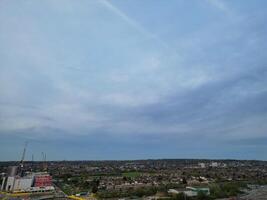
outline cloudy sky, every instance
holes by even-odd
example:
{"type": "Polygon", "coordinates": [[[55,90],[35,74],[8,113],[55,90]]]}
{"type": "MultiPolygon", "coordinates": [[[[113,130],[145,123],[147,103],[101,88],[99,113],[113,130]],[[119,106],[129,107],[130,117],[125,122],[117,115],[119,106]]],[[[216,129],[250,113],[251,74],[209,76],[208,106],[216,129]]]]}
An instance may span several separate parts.
{"type": "Polygon", "coordinates": [[[36,160],[41,159],[41,152],[46,152],[48,160],[109,159],[180,158],[227,158],[267,160],[267,27],[267,1],[220,0],[42,0],[0,0],[0,160],[19,160],[25,140],[29,142],[26,159],[30,159],[33,153],[36,160]]]}

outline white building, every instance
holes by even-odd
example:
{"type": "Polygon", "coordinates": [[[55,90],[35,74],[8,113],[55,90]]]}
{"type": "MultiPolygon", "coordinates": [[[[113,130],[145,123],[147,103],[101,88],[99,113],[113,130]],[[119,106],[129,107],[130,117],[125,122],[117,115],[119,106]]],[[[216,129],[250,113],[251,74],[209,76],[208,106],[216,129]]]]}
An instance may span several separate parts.
{"type": "Polygon", "coordinates": [[[194,197],[198,195],[198,193],[202,192],[203,193],[208,196],[209,194],[210,196],[210,192],[209,188],[198,188],[190,187],[186,187],[186,190],[182,191],[179,191],[175,189],[169,189],[168,192],[170,194],[175,194],[173,195],[177,194],[182,193],[186,196],[190,197],[194,197]]]}
{"type": "Polygon", "coordinates": [[[168,192],[170,194],[178,194],[181,193],[177,190],[173,189],[169,189],[168,192]]]}
{"type": "MultiPolygon", "coordinates": [[[[40,187],[41,186],[34,186],[34,181],[36,181],[36,177],[39,176],[43,175],[45,173],[31,173],[26,176],[22,177],[18,176],[12,176],[4,177],[2,182],[1,189],[2,191],[13,192],[47,192],[54,191],[55,189],[52,185],[46,186],[48,185],[44,186],[40,187]]],[[[45,174],[46,176],[48,175],[46,174],[45,174]]]]}
{"type": "Polygon", "coordinates": [[[210,191],[209,188],[198,188],[190,187],[186,187],[186,191],[184,191],[184,194],[189,197],[197,196],[199,192],[201,192],[205,194],[206,195],[210,195],[210,191]]]}
{"type": "MultiPolygon", "coordinates": [[[[5,188],[6,191],[13,191],[15,179],[15,177],[10,177],[12,176],[8,177],[5,179],[6,183],[5,188]]],[[[2,184],[4,184],[4,179],[3,182],[2,184]]],[[[4,186],[3,187],[4,189],[4,186]]]]}
{"type": "Polygon", "coordinates": [[[15,179],[14,187],[13,189],[14,191],[27,190],[32,187],[33,183],[33,177],[23,177],[15,179]]]}
{"type": "Polygon", "coordinates": [[[219,163],[218,165],[218,162],[212,162],[211,165],[211,167],[218,167],[219,163]]]}
{"type": "Polygon", "coordinates": [[[206,164],[204,163],[198,163],[199,167],[204,168],[206,167],[206,164]]]}

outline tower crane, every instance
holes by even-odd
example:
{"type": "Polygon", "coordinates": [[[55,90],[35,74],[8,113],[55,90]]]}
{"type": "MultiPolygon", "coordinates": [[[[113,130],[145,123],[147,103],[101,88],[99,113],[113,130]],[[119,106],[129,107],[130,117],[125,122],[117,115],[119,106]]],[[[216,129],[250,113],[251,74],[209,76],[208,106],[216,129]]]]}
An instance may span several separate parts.
{"type": "Polygon", "coordinates": [[[22,157],[20,163],[20,167],[23,168],[24,159],[25,159],[26,150],[28,143],[26,140],[25,145],[23,150],[22,157]]]}
{"type": "Polygon", "coordinates": [[[23,151],[21,160],[19,166],[20,166],[21,176],[23,172],[23,169],[24,165],[23,165],[25,157],[27,147],[28,143],[26,140],[25,145],[23,151]]]}
{"type": "Polygon", "coordinates": [[[43,170],[46,171],[47,169],[46,157],[46,153],[42,152],[43,166],[43,170]]]}

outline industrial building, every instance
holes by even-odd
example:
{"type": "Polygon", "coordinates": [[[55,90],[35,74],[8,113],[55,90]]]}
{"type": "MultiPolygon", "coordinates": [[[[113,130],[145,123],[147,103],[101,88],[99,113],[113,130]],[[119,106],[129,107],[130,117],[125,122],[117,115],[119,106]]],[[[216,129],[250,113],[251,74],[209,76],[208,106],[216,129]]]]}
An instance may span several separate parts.
{"type": "Polygon", "coordinates": [[[197,196],[200,192],[208,196],[209,194],[210,196],[210,189],[208,188],[200,188],[190,187],[186,187],[186,190],[179,190],[181,191],[174,189],[169,189],[168,192],[170,194],[177,194],[182,193],[186,196],[191,197],[193,197],[197,196]]]}
{"type": "Polygon", "coordinates": [[[204,193],[206,195],[210,195],[210,191],[209,188],[200,188],[190,187],[186,187],[186,191],[184,191],[184,194],[189,197],[193,197],[199,195],[197,194],[201,192],[204,193]]]}
{"type": "MultiPolygon", "coordinates": [[[[25,156],[27,144],[27,141],[23,150],[23,151],[21,160],[19,166],[9,166],[8,169],[7,176],[3,178],[1,186],[1,191],[12,192],[41,192],[54,191],[55,189],[52,185],[52,177],[46,172],[26,172],[25,173],[23,164],[25,156]]],[[[44,157],[46,157],[44,153],[42,153],[44,157]]],[[[47,158],[44,158],[44,162],[45,160],[47,158]]]]}
{"type": "Polygon", "coordinates": [[[2,184],[1,185],[1,189],[2,191],[13,192],[25,192],[36,191],[34,192],[41,191],[50,191],[55,189],[52,185],[52,178],[48,173],[44,172],[32,173],[28,173],[24,176],[22,176],[18,175],[18,170],[17,166],[10,166],[8,172],[8,176],[3,178],[2,184]]]}

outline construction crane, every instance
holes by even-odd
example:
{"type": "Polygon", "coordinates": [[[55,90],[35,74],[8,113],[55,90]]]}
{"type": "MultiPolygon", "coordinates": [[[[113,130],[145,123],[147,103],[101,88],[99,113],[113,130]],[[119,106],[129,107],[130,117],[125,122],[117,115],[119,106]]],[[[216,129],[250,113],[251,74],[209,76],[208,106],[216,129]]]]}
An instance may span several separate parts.
{"type": "Polygon", "coordinates": [[[22,157],[20,163],[20,167],[23,168],[24,159],[25,159],[26,150],[28,143],[26,140],[25,145],[23,150],[22,157]]]}
{"type": "Polygon", "coordinates": [[[32,158],[31,167],[31,171],[33,171],[34,165],[34,154],[32,154],[32,158]]]}
{"type": "Polygon", "coordinates": [[[23,165],[25,157],[27,147],[28,143],[26,140],[25,145],[23,151],[21,160],[19,165],[20,167],[20,175],[23,176],[23,169],[24,165],[23,165]]]}
{"type": "Polygon", "coordinates": [[[42,152],[43,166],[43,170],[46,171],[47,169],[46,157],[46,153],[42,152]]]}

